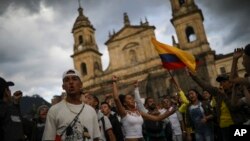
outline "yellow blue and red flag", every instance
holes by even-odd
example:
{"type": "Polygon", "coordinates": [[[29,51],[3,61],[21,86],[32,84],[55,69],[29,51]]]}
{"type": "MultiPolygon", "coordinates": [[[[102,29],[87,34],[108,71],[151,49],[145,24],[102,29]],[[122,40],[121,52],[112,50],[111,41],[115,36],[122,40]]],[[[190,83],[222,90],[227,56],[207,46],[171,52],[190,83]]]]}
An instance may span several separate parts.
{"type": "Polygon", "coordinates": [[[187,67],[193,72],[195,72],[196,68],[196,61],[194,56],[190,53],[177,48],[169,45],[158,42],[155,38],[152,38],[151,41],[155,47],[155,48],[157,51],[158,52],[163,64],[163,67],[170,70],[174,69],[178,69],[182,68],[187,67]]]}

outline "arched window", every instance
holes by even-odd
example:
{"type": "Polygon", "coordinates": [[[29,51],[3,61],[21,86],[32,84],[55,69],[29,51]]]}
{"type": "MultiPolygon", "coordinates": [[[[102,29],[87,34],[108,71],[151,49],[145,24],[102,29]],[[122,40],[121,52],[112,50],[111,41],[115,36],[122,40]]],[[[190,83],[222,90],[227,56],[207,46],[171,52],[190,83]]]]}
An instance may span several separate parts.
{"type": "Polygon", "coordinates": [[[79,40],[79,44],[82,44],[83,42],[83,38],[81,34],[78,38],[79,40]]]}
{"type": "Polygon", "coordinates": [[[95,61],[94,66],[94,70],[101,70],[100,66],[97,61],[96,63],[95,61]]]}
{"type": "Polygon", "coordinates": [[[188,42],[190,42],[195,41],[197,38],[195,33],[192,27],[190,26],[187,27],[185,33],[186,31],[186,35],[188,42]]]}
{"type": "Polygon", "coordinates": [[[130,61],[132,64],[137,62],[137,58],[135,50],[130,50],[129,53],[130,61]]]}
{"type": "Polygon", "coordinates": [[[81,63],[81,72],[83,76],[86,75],[87,75],[87,67],[85,63],[81,63]]]}
{"type": "Polygon", "coordinates": [[[185,5],[185,0],[179,0],[180,7],[181,5],[182,7],[184,3],[185,5]]]}

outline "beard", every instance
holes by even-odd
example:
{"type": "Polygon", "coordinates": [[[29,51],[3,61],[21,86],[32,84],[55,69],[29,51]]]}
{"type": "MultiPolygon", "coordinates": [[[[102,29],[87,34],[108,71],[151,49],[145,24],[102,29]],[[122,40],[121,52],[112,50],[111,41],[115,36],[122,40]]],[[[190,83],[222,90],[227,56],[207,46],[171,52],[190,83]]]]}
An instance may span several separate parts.
{"type": "Polygon", "coordinates": [[[157,108],[156,104],[152,103],[154,104],[152,104],[149,106],[148,107],[149,110],[152,111],[156,109],[157,108]]]}

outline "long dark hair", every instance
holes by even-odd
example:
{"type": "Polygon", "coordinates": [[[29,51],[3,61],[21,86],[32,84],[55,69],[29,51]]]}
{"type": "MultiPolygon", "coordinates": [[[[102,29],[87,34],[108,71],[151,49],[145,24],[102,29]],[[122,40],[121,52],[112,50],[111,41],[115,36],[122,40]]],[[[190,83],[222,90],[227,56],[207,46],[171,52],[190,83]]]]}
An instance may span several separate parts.
{"type": "Polygon", "coordinates": [[[126,106],[124,105],[125,101],[126,95],[122,94],[120,94],[119,97],[119,99],[121,103],[125,108],[126,106]]]}
{"type": "Polygon", "coordinates": [[[148,97],[145,99],[144,106],[146,106],[147,108],[148,104],[149,99],[154,99],[152,97],[148,97]]]}
{"type": "Polygon", "coordinates": [[[129,95],[133,97],[133,95],[131,94],[120,94],[119,97],[119,99],[123,107],[125,107],[127,109],[129,108],[124,104],[125,102],[126,97],[129,95]]]}
{"type": "MultiPolygon", "coordinates": [[[[196,89],[192,88],[193,89],[189,89],[187,94],[188,96],[190,91],[194,91],[196,93],[197,97],[198,100],[201,101],[203,100],[201,99],[203,99],[201,95],[196,89]]],[[[188,97],[187,97],[188,99],[190,98],[188,97]]]]}
{"type": "Polygon", "coordinates": [[[212,96],[213,97],[211,93],[206,89],[203,89],[202,93],[203,92],[204,94],[205,91],[209,93],[210,97],[209,100],[212,100],[212,96]]]}

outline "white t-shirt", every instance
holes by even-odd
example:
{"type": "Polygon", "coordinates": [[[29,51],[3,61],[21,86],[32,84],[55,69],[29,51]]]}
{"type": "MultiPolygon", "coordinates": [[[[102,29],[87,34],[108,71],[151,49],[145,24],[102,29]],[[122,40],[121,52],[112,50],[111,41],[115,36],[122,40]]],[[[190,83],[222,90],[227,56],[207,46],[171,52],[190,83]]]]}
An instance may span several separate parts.
{"type": "MultiPolygon", "coordinates": [[[[45,128],[43,136],[43,140],[55,140],[56,135],[61,135],[62,133],[65,129],[72,121],[75,117],[80,111],[83,105],[83,104],[76,105],[68,103],[64,100],[59,103],[51,107],[48,112],[46,122],[45,128]]],[[[86,104],[85,104],[84,108],[79,116],[77,121],[73,127],[72,126],[73,134],[69,136],[66,136],[66,132],[63,133],[62,137],[62,141],[82,141],[84,137],[83,138],[83,133],[85,133],[85,135],[89,135],[90,139],[87,139],[87,141],[93,141],[94,138],[99,138],[100,136],[100,132],[99,128],[97,115],[94,109],[90,106],[86,104]]]]}
{"type": "MultiPolygon", "coordinates": [[[[173,133],[173,135],[181,135],[182,133],[180,122],[181,121],[183,120],[182,116],[177,110],[176,112],[168,117],[170,121],[173,133]]],[[[173,108],[171,107],[169,110],[170,110],[173,108]]]]}
{"type": "MultiPolygon", "coordinates": [[[[110,130],[108,129],[112,129],[112,125],[111,125],[110,121],[107,116],[102,116],[97,118],[99,119],[99,126],[101,134],[101,139],[102,141],[106,141],[106,140],[103,128],[103,121],[102,123],[101,119],[103,117],[105,125],[105,131],[110,130]]],[[[99,114],[97,115],[99,116],[99,114]]]]}
{"type": "Polygon", "coordinates": [[[134,112],[126,111],[127,112],[126,116],[121,119],[121,121],[124,133],[125,138],[141,138],[143,137],[142,133],[142,129],[143,119],[139,112],[135,113],[134,112]]]}

